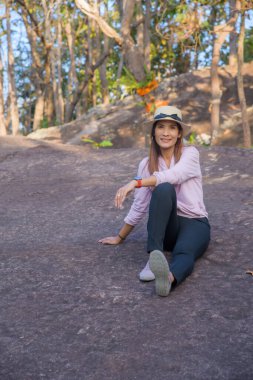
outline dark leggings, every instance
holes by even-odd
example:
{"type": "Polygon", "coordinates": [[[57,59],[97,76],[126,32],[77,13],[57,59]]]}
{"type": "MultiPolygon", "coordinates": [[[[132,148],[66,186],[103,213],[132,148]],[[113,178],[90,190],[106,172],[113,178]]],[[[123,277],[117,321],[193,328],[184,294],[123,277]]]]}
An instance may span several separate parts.
{"type": "Polygon", "coordinates": [[[170,269],[176,280],[176,285],[181,282],[193,271],[194,263],[207,249],[210,239],[210,226],[207,218],[188,218],[177,215],[177,200],[174,186],[168,183],[164,183],[156,187],[152,194],[149,210],[149,216],[147,228],[148,232],[148,239],[147,248],[148,252],[155,250],[165,251],[172,251],[172,260],[170,264],[170,269]]]}

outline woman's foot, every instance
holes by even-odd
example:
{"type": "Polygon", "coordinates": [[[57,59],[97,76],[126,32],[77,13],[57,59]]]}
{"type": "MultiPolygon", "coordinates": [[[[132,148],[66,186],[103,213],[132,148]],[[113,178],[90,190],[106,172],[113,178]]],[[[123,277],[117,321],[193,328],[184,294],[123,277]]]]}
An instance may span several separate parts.
{"type": "Polygon", "coordinates": [[[150,257],[149,262],[151,271],[154,273],[155,279],[155,283],[156,293],[160,296],[168,296],[169,293],[171,288],[171,280],[172,278],[168,263],[164,255],[161,251],[157,250],[155,250],[150,253],[150,257]]]}
{"type": "Polygon", "coordinates": [[[155,279],[155,275],[154,274],[151,270],[150,268],[149,261],[148,261],[146,265],[142,271],[141,271],[139,275],[139,279],[142,281],[153,281],[155,279]]]}

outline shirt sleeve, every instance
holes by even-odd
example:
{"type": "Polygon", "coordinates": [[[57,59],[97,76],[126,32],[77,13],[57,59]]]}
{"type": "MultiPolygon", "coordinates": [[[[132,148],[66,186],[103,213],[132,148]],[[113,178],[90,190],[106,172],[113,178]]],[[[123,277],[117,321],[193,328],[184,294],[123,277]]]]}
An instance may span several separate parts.
{"type": "MultiPolygon", "coordinates": [[[[135,189],[134,194],[134,200],[130,209],[130,210],[124,220],[124,222],[130,225],[134,226],[144,217],[148,210],[152,192],[150,188],[148,187],[143,187],[135,189]]],[[[143,178],[146,178],[150,176],[147,166],[148,160],[146,157],[139,165],[137,175],[143,178]]]]}
{"type": "Polygon", "coordinates": [[[183,151],[182,155],[180,159],[172,168],[165,170],[153,173],[157,180],[156,186],[162,183],[168,182],[175,185],[181,184],[186,181],[192,178],[197,177],[201,177],[201,173],[199,159],[199,154],[198,150],[194,147],[185,147],[183,151]]]}

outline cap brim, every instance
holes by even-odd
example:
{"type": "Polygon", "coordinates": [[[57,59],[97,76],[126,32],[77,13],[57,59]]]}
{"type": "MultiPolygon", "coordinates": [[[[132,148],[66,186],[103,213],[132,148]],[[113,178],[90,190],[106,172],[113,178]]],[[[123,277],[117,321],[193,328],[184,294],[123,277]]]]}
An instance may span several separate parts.
{"type": "Polygon", "coordinates": [[[153,125],[159,121],[164,120],[168,120],[173,121],[177,123],[182,127],[183,131],[183,135],[184,137],[188,135],[189,134],[191,130],[191,126],[186,124],[182,122],[169,117],[165,117],[167,118],[161,118],[157,120],[154,121],[153,119],[152,123],[152,127],[155,126],[153,125]]]}

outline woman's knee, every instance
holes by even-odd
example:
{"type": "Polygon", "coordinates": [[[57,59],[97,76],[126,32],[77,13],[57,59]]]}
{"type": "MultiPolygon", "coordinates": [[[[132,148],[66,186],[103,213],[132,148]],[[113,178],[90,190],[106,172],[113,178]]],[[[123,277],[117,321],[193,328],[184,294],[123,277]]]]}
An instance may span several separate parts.
{"type": "Polygon", "coordinates": [[[176,197],[176,194],[175,189],[173,185],[169,183],[164,183],[157,185],[153,192],[152,196],[157,197],[162,197],[166,198],[170,197],[171,198],[176,197]]]}

